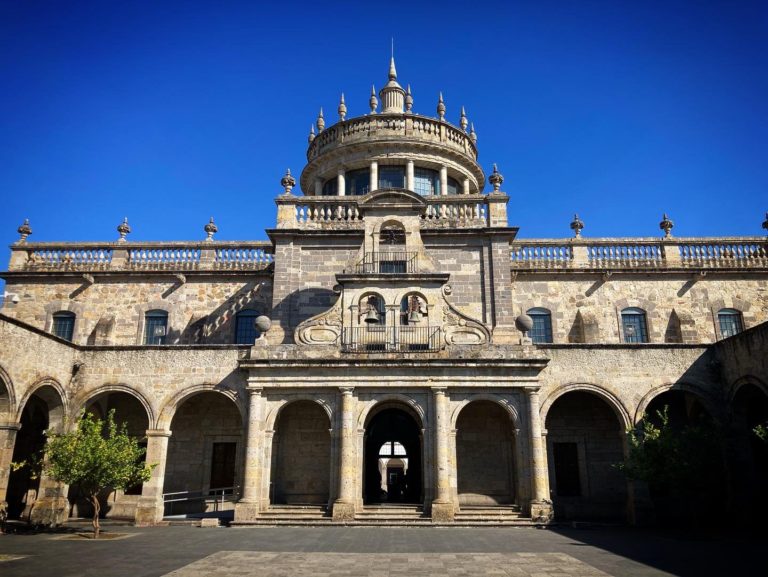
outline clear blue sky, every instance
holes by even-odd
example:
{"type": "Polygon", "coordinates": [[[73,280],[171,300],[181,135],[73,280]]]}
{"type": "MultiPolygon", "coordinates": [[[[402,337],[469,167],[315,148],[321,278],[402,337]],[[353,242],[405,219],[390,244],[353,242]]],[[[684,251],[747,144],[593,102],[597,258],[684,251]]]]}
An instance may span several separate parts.
{"type": "Polygon", "coordinates": [[[129,216],[133,240],[203,239],[203,226],[213,214],[220,229],[218,239],[265,239],[264,229],[273,226],[280,178],[287,166],[298,176],[304,164],[308,129],[322,105],[329,125],[335,121],[339,93],[344,90],[350,117],[366,113],[370,86],[385,83],[392,35],[401,84],[411,83],[417,113],[434,115],[438,91],[443,90],[450,120],[456,124],[462,104],[479,133],[480,160],[487,174],[495,161],[506,178],[503,188],[510,196],[510,223],[520,227],[520,237],[570,236],[568,225],[575,211],[586,221],[585,236],[656,236],[663,210],[676,222],[675,235],[759,235],[768,202],[768,2],[574,1],[400,3],[389,15],[383,2],[159,2],[1,0],[0,7],[0,240],[4,246],[17,239],[16,227],[28,216],[37,240],[114,240],[121,217],[129,216]]]}

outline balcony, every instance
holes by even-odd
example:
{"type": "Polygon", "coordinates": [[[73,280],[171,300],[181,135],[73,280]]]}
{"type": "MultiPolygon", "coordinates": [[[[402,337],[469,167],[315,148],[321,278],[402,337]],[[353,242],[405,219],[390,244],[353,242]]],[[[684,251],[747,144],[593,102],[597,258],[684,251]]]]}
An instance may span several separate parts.
{"type": "Polygon", "coordinates": [[[438,327],[392,326],[375,326],[345,327],[342,331],[342,351],[354,353],[402,353],[433,352],[441,349],[441,331],[438,327]]]}
{"type": "Polygon", "coordinates": [[[355,266],[354,273],[359,274],[380,274],[384,275],[393,274],[409,274],[418,272],[417,259],[417,252],[393,251],[387,251],[385,252],[373,252],[365,253],[364,259],[355,266]]]}

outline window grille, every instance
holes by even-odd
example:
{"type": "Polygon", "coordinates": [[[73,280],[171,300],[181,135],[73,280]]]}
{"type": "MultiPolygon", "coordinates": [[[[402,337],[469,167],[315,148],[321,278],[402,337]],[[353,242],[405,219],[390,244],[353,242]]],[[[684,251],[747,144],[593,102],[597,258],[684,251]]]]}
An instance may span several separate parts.
{"type": "Polygon", "coordinates": [[[647,325],[645,312],[641,309],[635,308],[629,308],[623,310],[621,314],[624,340],[625,343],[648,343],[648,338],[647,325]]]}
{"type": "Polygon", "coordinates": [[[527,313],[533,321],[533,326],[529,334],[533,342],[537,344],[544,343],[553,343],[551,316],[549,309],[537,308],[528,309],[527,313]]]}
{"type": "Polygon", "coordinates": [[[235,344],[253,344],[260,335],[260,333],[255,326],[255,320],[258,315],[258,312],[254,310],[243,310],[236,314],[235,339],[235,344]]]}
{"type": "Polygon", "coordinates": [[[145,313],[145,333],[144,344],[149,345],[161,345],[166,343],[167,329],[167,320],[168,316],[167,312],[159,310],[154,310],[145,313]]]}
{"type": "Polygon", "coordinates": [[[75,321],[75,314],[70,312],[62,311],[63,312],[58,312],[53,315],[53,322],[52,331],[54,335],[68,341],[72,341],[75,321]]]}
{"type": "Polygon", "coordinates": [[[743,331],[743,325],[741,312],[735,309],[721,309],[718,313],[718,320],[721,336],[723,338],[728,338],[743,331]]]}

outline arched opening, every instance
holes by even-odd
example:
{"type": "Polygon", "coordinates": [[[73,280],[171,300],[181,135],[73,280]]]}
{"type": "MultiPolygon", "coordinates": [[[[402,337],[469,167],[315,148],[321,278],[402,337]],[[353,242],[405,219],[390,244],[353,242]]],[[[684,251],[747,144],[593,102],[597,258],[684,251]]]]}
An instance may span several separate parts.
{"type": "Polygon", "coordinates": [[[625,477],[616,465],[624,460],[623,445],[624,432],[621,421],[609,403],[597,395],[587,391],[572,391],[564,394],[554,401],[546,417],[547,443],[550,477],[550,486],[556,518],[563,519],[622,520],[626,518],[627,488],[625,477]]]}
{"type": "Polygon", "coordinates": [[[242,432],[243,428],[242,417],[237,407],[231,399],[220,393],[209,391],[196,394],[186,399],[177,409],[171,422],[172,434],[169,438],[163,493],[179,493],[172,498],[177,500],[168,504],[165,513],[169,515],[196,515],[231,509],[241,475],[242,432]]]}
{"type": "Polygon", "coordinates": [[[741,514],[742,520],[750,521],[763,520],[768,512],[768,442],[760,438],[756,432],[757,426],[768,427],[768,396],[759,388],[752,384],[741,385],[734,397],[732,421],[732,445],[729,451],[733,485],[731,489],[733,497],[732,509],[741,514]]]}
{"type": "Polygon", "coordinates": [[[515,498],[514,483],[514,433],[508,413],[499,405],[490,401],[475,401],[463,408],[457,420],[456,450],[457,462],[457,485],[459,505],[496,505],[513,503],[515,498]]]}
{"type": "Polygon", "coordinates": [[[376,504],[392,502],[411,503],[423,503],[422,452],[422,441],[420,427],[415,416],[401,404],[386,404],[367,418],[365,430],[364,451],[363,459],[364,463],[363,495],[365,504],[376,504]],[[394,458],[404,463],[402,469],[398,470],[395,461],[392,465],[392,479],[389,475],[390,460],[394,458]]]}
{"type": "Polygon", "coordinates": [[[271,503],[276,504],[327,504],[330,498],[331,454],[330,421],[326,412],[318,403],[311,401],[295,401],[284,407],[278,416],[273,439],[271,478],[271,503]]]}
{"type": "Polygon", "coordinates": [[[662,414],[666,413],[669,424],[672,428],[679,429],[697,424],[711,422],[711,416],[698,396],[688,391],[676,390],[668,390],[654,397],[647,406],[644,416],[657,426],[661,426],[662,414]]]}
{"type": "MultiPolygon", "coordinates": [[[[20,421],[21,426],[17,433],[13,451],[12,462],[29,461],[39,454],[46,442],[45,431],[49,429],[58,430],[63,422],[64,409],[62,400],[58,392],[53,386],[45,385],[37,389],[27,400],[22,411],[20,421]]],[[[28,466],[10,473],[6,499],[8,506],[8,519],[29,518],[33,506],[39,495],[43,495],[43,483],[47,480],[33,474],[28,466]]]]}
{"type": "MultiPolygon", "coordinates": [[[[128,434],[139,440],[141,445],[146,448],[146,430],[150,427],[147,411],[139,399],[130,393],[121,391],[110,391],[95,396],[86,403],[85,410],[101,420],[105,419],[109,412],[114,410],[114,420],[118,427],[125,423],[128,434]]],[[[107,489],[99,495],[102,517],[134,519],[142,489],[142,484],[123,490],[107,489]]],[[[78,486],[70,486],[68,496],[70,504],[70,514],[79,517],[92,517],[92,506],[87,497],[83,496],[78,486]]]]}

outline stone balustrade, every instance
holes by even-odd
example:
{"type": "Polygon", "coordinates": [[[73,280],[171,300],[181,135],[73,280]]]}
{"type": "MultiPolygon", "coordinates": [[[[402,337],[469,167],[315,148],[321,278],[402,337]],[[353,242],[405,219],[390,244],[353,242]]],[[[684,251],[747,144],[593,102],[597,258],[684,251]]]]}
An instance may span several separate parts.
{"type": "Polygon", "coordinates": [[[377,114],[354,118],[340,122],[320,132],[309,145],[306,158],[310,161],[339,146],[359,142],[366,142],[396,138],[400,141],[405,140],[435,143],[459,152],[473,160],[477,160],[477,147],[470,137],[461,129],[441,120],[408,113],[406,114],[377,114]]]}
{"type": "Polygon", "coordinates": [[[513,243],[510,256],[513,269],[549,270],[553,269],[636,269],[684,268],[691,269],[743,269],[768,267],[768,237],[706,238],[671,238],[666,239],[646,238],[586,239],[582,238],[562,239],[542,239],[518,240],[513,243]]]}
{"type": "Polygon", "coordinates": [[[128,271],[132,270],[151,271],[173,270],[178,271],[211,270],[261,270],[273,263],[273,247],[269,241],[202,241],[198,242],[123,242],[101,243],[18,243],[11,246],[12,253],[9,271],[128,271]]]}
{"type": "MultiPolygon", "coordinates": [[[[278,228],[304,228],[308,229],[341,228],[363,229],[363,216],[359,202],[362,197],[348,196],[333,196],[323,197],[283,195],[275,199],[278,206],[278,228]]],[[[490,225],[491,215],[489,196],[477,194],[470,195],[445,195],[425,196],[426,210],[422,217],[425,228],[456,227],[484,227],[490,225]]],[[[499,222],[493,222],[494,226],[506,226],[506,211],[499,222]]],[[[504,209],[500,203],[494,203],[498,211],[504,209]]]]}

